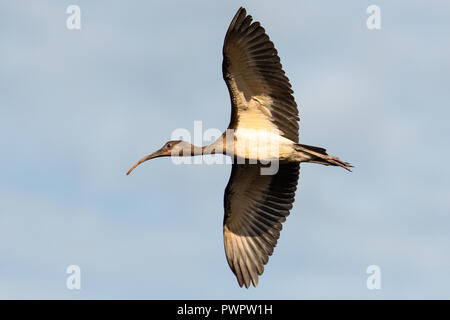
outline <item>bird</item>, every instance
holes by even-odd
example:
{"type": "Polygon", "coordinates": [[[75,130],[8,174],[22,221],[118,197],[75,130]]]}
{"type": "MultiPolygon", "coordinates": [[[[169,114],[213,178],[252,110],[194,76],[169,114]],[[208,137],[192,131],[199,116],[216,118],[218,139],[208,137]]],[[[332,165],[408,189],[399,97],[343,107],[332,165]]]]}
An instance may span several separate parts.
{"type": "Polygon", "coordinates": [[[227,130],[216,140],[208,146],[195,146],[189,142],[178,140],[168,141],[163,147],[138,161],[128,170],[127,176],[139,165],[148,160],[160,157],[179,156],[192,156],[212,154],[223,154],[233,158],[230,178],[224,193],[224,207],[223,236],[225,253],[228,264],[235,276],[240,287],[257,286],[259,277],[263,274],[264,268],[273,252],[279,238],[282,227],[293,206],[299,178],[300,163],[309,162],[329,166],[338,166],[350,171],[353,166],[349,163],[327,154],[326,149],[299,143],[299,116],[291,85],[282,67],[278,53],[264,28],[247,13],[245,8],[240,7],[231,22],[225,36],[223,47],[222,73],[229,92],[231,103],[231,118],[227,130]],[[267,169],[270,162],[278,164],[273,173],[263,174],[263,169],[267,169]],[[266,152],[258,152],[258,146],[265,146],[266,152]]]}

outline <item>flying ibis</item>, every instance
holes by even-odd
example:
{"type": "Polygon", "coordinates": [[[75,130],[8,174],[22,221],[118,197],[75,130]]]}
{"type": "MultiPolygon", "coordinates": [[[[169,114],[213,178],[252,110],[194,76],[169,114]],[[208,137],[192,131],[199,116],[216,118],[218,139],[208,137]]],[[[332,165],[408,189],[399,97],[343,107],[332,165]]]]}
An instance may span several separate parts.
{"type": "Polygon", "coordinates": [[[137,166],[145,161],[159,157],[172,156],[192,156],[219,153],[231,156],[233,160],[231,175],[224,196],[224,221],[223,228],[224,244],[227,261],[241,287],[258,286],[258,277],[262,272],[277,243],[283,223],[289,214],[293,204],[299,176],[300,162],[310,162],[330,166],[340,166],[350,171],[350,164],[327,154],[323,148],[299,144],[298,110],[290,83],[284,72],[276,49],[259,22],[253,22],[252,17],[241,7],[232,20],[225,37],[223,48],[223,77],[227,85],[231,100],[231,120],[228,128],[221,137],[211,144],[203,147],[196,146],[184,141],[169,141],[159,150],[143,158],[131,167],[127,175],[137,166]],[[275,174],[262,174],[262,168],[268,164],[263,161],[279,161],[275,174]],[[262,155],[254,150],[261,146],[276,146],[262,155]]]}

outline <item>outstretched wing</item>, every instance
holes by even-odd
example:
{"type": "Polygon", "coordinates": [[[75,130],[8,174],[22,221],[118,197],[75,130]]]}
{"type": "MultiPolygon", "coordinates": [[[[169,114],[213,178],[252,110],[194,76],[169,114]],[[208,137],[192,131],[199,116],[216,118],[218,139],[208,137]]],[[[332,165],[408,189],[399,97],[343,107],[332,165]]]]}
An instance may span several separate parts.
{"type": "Polygon", "coordinates": [[[293,204],[299,176],[299,163],[279,163],[279,171],[274,175],[261,175],[261,166],[257,164],[233,164],[230,180],[225,190],[224,203],[225,210],[224,225],[224,245],[228,264],[236,276],[240,286],[244,285],[249,288],[251,281],[256,288],[258,281],[258,276],[263,273],[264,268],[277,243],[283,223],[289,214],[293,204]]]}
{"type": "Polygon", "coordinates": [[[243,128],[272,130],[278,130],[279,134],[293,141],[298,143],[298,110],[289,81],[284,72],[275,48],[259,22],[252,22],[252,17],[246,14],[245,8],[240,8],[233,19],[226,34],[223,49],[223,76],[229,90],[232,106],[232,114],[229,128],[243,128]]]}

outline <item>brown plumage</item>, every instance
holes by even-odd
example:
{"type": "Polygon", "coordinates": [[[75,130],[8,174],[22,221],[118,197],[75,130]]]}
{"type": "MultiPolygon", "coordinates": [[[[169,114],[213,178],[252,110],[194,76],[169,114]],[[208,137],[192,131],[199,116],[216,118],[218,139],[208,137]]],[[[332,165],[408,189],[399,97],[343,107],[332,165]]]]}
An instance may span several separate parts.
{"type": "Polygon", "coordinates": [[[263,273],[264,267],[272,253],[277,243],[283,223],[286,219],[293,204],[299,176],[299,163],[282,163],[276,175],[260,175],[260,165],[252,164],[233,164],[231,176],[225,191],[224,204],[225,209],[224,226],[224,245],[228,263],[238,280],[239,285],[249,287],[251,281],[255,287],[258,283],[258,276],[263,273]]]}
{"type": "Polygon", "coordinates": [[[276,127],[287,138],[298,143],[299,119],[297,105],[293,97],[290,83],[284,72],[275,48],[259,22],[252,22],[252,17],[246,14],[245,8],[240,8],[233,19],[226,34],[223,49],[223,62],[222,66],[223,76],[229,90],[232,103],[232,115],[229,128],[248,127],[255,129],[260,128],[276,127]],[[253,112],[251,115],[265,114],[263,108],[267,108],[266,112],[271,114],[270,120],[267,116],[262,119],[245,117],[245,113],[253,112]],[[257,99],[272,100],[261,108],[257,103],[252,105],[248,102],[257,99]]]}
{"type": "Polygon", "coordinates": [[[218,140],[207,146],[198,147],[183,141],[169,141],[159,150],[139,160],[127,173],[128,174],[141,163],[153,158],[167,156],[188,156],[221,153],[231,156],[234,160],[231,175],[224,196],[224,244],[227,260],[241,287],[257,286],[258,280],[276,245],[284,222],[292,209],[299,176],[300,162],[309,162],[342,167],[350,171],[350,164],[327,154],[324,148],[299,144],[298,110],[290,83],[283,70],[276,49],[259,22],[254,22],[244,8],[240,8],[234,17],[227,31],[223,47],[223,77],[229,90],[232,107],[230,123],[227,130],[218,140]],[[261,173],[264,166],[261,161],[276,161],[278,170],[268,175],[261,173]],[[262,146],[277,146],[274,150],[264,154],[258,153],[262,146]],[[233,133],[232,139],[227,139],[229,131],[233,133]]]}

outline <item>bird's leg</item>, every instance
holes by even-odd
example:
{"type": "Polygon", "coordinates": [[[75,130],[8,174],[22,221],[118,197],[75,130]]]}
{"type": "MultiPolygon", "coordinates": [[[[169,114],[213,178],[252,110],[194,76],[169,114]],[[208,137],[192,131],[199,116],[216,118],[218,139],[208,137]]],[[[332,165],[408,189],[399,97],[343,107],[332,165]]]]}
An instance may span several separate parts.
{"type": "Polygon", "coordinates": [[[339,166],[351,172],[351,167],[354,167],[350,163],[342,161],[338,157],[329,155],[327,154],[325,149],[318,147],[297,144],[295,148],[297,152],[299,152],[302,158],[301,162],[307,162],[316,163],[329,166],[330,165],[335,166],[339,166]]]}

